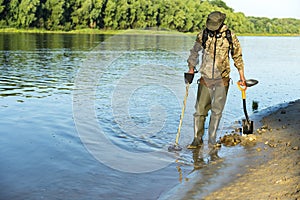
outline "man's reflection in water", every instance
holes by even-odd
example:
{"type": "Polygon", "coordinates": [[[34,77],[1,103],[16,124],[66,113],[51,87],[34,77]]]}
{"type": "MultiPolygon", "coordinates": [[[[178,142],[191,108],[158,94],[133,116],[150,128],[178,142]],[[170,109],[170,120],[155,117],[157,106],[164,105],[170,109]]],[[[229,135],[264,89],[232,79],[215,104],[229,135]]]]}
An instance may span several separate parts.
{"type": "Polygon", "coordinates": [[[221,161],[222,159],[218,154],[218,152],[220,148],[218,147],[209,148],[208,153],[206,159],[205,156],[204,147],[202,146],[199,148],[195,149],[192,151],[193,155],[194,166],[194,170],[198,170],[201,169],[206,166],[210,163],[218,161],[221,161]]]}

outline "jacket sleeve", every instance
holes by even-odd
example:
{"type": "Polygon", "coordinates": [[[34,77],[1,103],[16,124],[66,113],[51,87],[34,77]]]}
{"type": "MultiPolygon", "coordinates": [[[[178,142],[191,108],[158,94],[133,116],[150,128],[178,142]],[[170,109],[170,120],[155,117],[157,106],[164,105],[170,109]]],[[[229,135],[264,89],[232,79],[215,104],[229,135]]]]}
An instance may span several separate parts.
{"type": "Polygon", "coordinates": [[[237,69],[240,70],[244,70],[244,64],[242,56],[242,49],[239,41],[237,37],[233,32],[232,35],[232,40],[233,46],[232,59],[234,60],[234,64],[237,69]]]}
{"type": "Polygon", "coordinates": [[[199,51],[202,50],[202,33],[199,33],[197,36],[196,40],[192,48],[191,50],[190,48],[190,54],[187,60],[189,68],[194,68],[199,62],[199,51]]]}

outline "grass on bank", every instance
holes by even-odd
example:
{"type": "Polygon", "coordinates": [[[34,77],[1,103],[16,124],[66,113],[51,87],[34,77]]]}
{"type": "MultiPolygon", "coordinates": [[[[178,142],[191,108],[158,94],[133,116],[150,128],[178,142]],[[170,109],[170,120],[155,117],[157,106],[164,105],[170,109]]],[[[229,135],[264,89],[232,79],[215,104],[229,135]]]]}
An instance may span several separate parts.
{"type": "MultiPolygon", "coordinates": [[[[138,29],[116,30],[88,29],[84,29],[68,31],[53,31],[42,29],[27,29],[5,28],[0,28],[0,33],[40,33],[61,34],[104,34],[108,35],[123,34],[149,34],[154,35],[152,34],[161,35],[167,35],[165,34],[172,35],[184,34],[189,35],[196,35],[199,33],[197,32],[191,32],[183,33],[178,31],[165,29],[158,29],[154,28],[144,29],[138,29]]],[[[280,34],[260,33],[237,33],[237,35],[244,36],[300,36],[299,34],[280,34]]]]}

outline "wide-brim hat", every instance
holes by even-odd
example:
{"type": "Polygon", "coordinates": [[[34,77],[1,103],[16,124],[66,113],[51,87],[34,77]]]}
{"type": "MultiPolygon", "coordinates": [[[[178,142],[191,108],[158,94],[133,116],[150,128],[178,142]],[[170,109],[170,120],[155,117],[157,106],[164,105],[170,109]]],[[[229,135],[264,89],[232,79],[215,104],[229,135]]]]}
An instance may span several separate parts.
{"type": "Polygon", "coordinates": [[[214,11],[209,14],[206,22],[206,26],[209,30],[214,31],[218,30],[221,26],[225,20],[226,16],[227,15],[218,11],[214,11]]]}

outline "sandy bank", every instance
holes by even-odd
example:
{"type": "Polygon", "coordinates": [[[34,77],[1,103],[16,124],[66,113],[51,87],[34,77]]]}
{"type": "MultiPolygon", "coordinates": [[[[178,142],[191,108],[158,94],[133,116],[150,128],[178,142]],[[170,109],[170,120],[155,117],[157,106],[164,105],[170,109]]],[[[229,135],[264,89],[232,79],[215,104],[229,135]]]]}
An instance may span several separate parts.
{"type": "Polygon", "coordinates": [[[221,199],[300,199],[300,116],[300,100],[298,100],[289,104],[288,107],[282,108],[270,115],[263,118],[262,122],[265,129],[256,133],[257,137],[256,153],[255,157],[259,160],[261,153],[267,153],[270,155],[270,159],[266,162],[256,166],[249,167],[246,172],[229,184],[205,197],[206,200],[221,199]]]}

